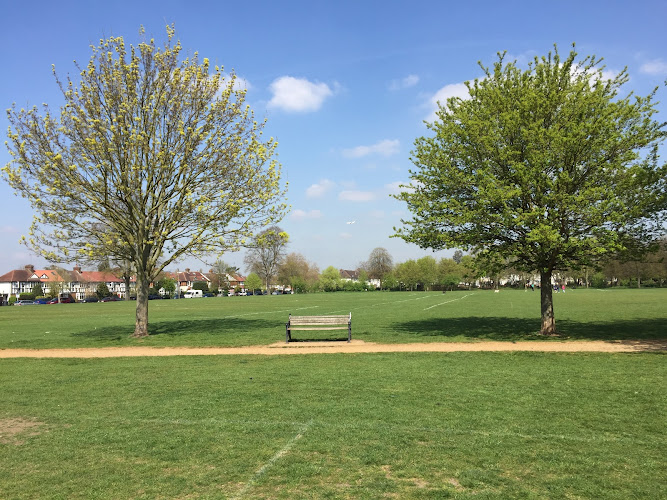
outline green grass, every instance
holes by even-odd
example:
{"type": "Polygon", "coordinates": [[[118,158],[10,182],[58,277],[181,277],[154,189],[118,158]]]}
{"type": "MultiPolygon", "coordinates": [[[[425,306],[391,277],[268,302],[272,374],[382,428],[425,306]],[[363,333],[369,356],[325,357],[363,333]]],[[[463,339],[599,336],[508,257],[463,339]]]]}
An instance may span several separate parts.
{"type": "Polygon", "coordinates": [[[665,356],[660,354],[398,353],[346,355],[132,358],[85,360],[4,359],[0,361],[0,498],[24,499],[159,498],[449,498],[664,498],[667,470],[665,466],[665,356]],[[20,419],[38,424],[26,432],[12,435],[1,425],[20,419]]]}
{"type": "MultiPolygon", "coordinates": [[[[235,346],[272,343],[284,339],[284,325],[289,314],[328,314],[353,312],[353,338],[384,343],[447,341],[499,340],[518,341],[539,338],[539,292],[504,290],[500,293],[485,291],[437,293],[410,292],[396,293],[378,292],[194,299],[188,300],[151,301],[149,307],[150,337],[142,340],[130,339],[134,326],[134,303],[67,304],[0,308],[0,348],[40,348],[140,345],[169,346],[235,346]]],[[[593,290],[577,289],[554,295],[557,326],[565,339],[665,339],[667,320],[667,289],[625,290],[593,290]]],[[[301,339],[318,334],[305,332],[295,337],[301,339]]]]}

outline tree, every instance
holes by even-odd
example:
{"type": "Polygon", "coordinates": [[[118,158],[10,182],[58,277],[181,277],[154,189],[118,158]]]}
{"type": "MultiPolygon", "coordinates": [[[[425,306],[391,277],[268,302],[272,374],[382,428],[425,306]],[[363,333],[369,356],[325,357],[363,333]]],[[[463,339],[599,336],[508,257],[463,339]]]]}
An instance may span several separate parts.
{"type": "Polygon", "coordinates": [[[401,284],[412,291],[414,290],[420,281],[420,271],[419,266],[415,260],[411,259],[397,265],[395,271],[396,278],[401,284]]]}
{"type": "Polygon", "coordinates": [[[288,235],[277,226],[272,226],[263,231],[255,238],[248,251],[244,260],[251,272],[258,274],[264,281],[268,290],[272,279],[277,275],[278,267],[281,263],[283,258],[288,239],[288,235]]]}
{"type": "Polygon", "coordinates": [[[308,262],[303,255],[296,253],[290,253],[284,257],[278,267],[277,280],[279,284],[292,286],[292,289],[300,293],[305,292],[307,288],[317,282],[319,278],[319,270],[317,265],[308,262]]]}
{"type": "Polygon", "coordinates": [[[452,258],[456,264],[460,264],[463,256],[463,252],[461,250],[457,249],[454,253],[452,258]]]}
{"type": "Polygon", "coordinates": [[[534,60],[525,71],[518,68],[515,62],[505,62],[503,53],[491,69],[482,66],[485,78],[466,83],[470,99],[452,98],[440,106],[436,121],[427,126],[434,136],[417,138],[412,160],[418,169],[411,171],[411,190],[395,196],[406,202],[414,217],[397,230],[397,235],[426,249],[458,248],[477,252],[475,259],[487,269],[510,257],[515,268],[541,273],[541,334],[557,333],[550,285],[554,271],[593,265],[617,251],[630,236],[645,242],[657,238],[666,216],[667,166],[658,164],[658,146],[665,134],[663,125],[653,120],[655,91],[647,97],[618,95],[628,78],[626,70],[607,80],[600,59],[588,56],[579,63],[574,48],[564,60],[555,52],[534,60]]]}
{"type": "Polygon", "coordinates": [[[245,284],[246,289],[253,291],[257,290],[261,290],[262,286],[262,279],[255,273],[251,273],[246,277],[245,284]]]}
{"type": "Polygon", "coordinates": [[[438,280],[438,265],[435,259],[431,256],[426,256],[417,260],[417,264],[419,268],[419,279],[422,284],[425,291],[430,289],[438,280]]]}
{"type": "Polygon", "coordinates": [[[221,67],[210,68],[209,59],[200,60],[197,53],[182,59],[180,41],[174,45],[175,28],[167,26],[167,40],[161,49],[151,39],[127,49],[122,36],[99,41],[86,68],[80,68],[79,83],[56,79],[65,100],[58,117],[45,105],[42,115],[36,106],[28,110],[12,108],[7,112],[10,124],[8,147],[13,160],[3,169],[5,178],[18,193],[28,199],[36,212],[29,239],[23,241],[47,259],[57,263],[105,255],[131,264],[136,275],[137,295],[135,337],[148,336],[148,286],[168,265],[187,255],[200,256],[237,249],[258,230],[282,219],[286,209],[282,201],[285,191],[280,181],[280,167],[274,158],[277,142],[262,137],[264,123],[257,123],[245,100],[245,91],[236,89],[235,75],[225,76],[221,67]]]}
{"type": "Polygon", "coordinates": [[[168,297],[172,297],[176,289],[176,280],[173,278],[168,276],[159,280],[155,287],[157,290],[163,289],[168,297]]]}
{"type": "Polygon", "coordinates": [[[376,247],[371,253],[368,260],[363,267],[365,268],[371,278],[380,279],[380,288],[382,288],[382,280],[386,274],[390,272],[393,268],[393,260],[387,249],[380,247],[376,247]]]}
{"type": "Polygon", "coordinates": [[[324,291],[329,292],[336,291],[341,289],[341,284],[340,273],[338,269],[333,266],[329,266],[321,273],[320,278],[320,288],[324,291]]]}
{"type": "Polygon", "coordinates": [[[42,287],[40,283],[36,283],[32,288],[31,293],[37,297],[43,297],[44,295],[44,293],[42,287]]]}
{"type": "Polygon", "coordinates": [[[209,285],[215,289],[229,289],[230,284],[229,282],[228,275],[236,275],[239,271],[237,267],[229,264],[218,258],[212,266],[210,271],[214,276],[211,284],[209,285]]]}
{"type": "Polygon", "coordinates": [[[106,283],[99,283],[96,290],[96,294],[99,299],[100,299],[111,296],[111,293],[106,283]]]}

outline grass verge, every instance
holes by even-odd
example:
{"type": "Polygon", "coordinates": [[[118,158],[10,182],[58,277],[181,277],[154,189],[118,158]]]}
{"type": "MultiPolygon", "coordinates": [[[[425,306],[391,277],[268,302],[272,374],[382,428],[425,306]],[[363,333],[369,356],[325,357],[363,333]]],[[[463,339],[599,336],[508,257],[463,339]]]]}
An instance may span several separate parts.
{"type": "MultiPolygon", "coordinates": [[[[417,292],[388,293],[382,292],[215,298],[182,300],[152,301],[150,305],[150,338],[139,340],[130,338],[134,328],[134,303],[123,302],[15,307],[0,307],[0,348],[39,348],[141,345],[164,346],[238,346],[274,343],[283,339],[288,314],[341,314],[353,312],[353,338],[374,342],[393,343],[447,341],[503,340],[514,341],[542,339],[539,335],[539,292],[504,290],[498,294],[487,291],[464,291],[444,294],[417,292]]],[[[605,291],[578,289],[554,296],[557,325],[564,338],[605,340],[665,338],[667,289],[627,290],[605,291]]],[[[316,334],[304,332],[298,338],[315,338],[316,334]]],[[[336,331],[339,339],[345,335],[336,331]]]]}
{"type": "Polygon", "coordinates": [[[665,359],[663,354],[425,353],[248,357],[127,358],[96,360],[1,360],[0,431],[0,498],[381,498],[660,498],[665,482],[665,359]]]}

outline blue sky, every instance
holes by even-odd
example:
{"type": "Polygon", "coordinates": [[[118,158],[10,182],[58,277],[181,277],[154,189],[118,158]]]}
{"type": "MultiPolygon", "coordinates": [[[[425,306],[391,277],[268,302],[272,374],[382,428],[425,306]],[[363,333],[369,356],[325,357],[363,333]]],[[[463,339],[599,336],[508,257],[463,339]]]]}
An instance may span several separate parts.
{"type": "MultiPolygon", "coordinates": [[[[423,122],[432,118],[437,100],[462,93],[463,82],[481,76],[478,60],[491,66],[500,50],[521,62],[546,53],[556,44],[564,54],[575,41],[579,54],[603,56],[609,71],[618,72],[627,66],[631,79],[626,88],[643,96],[660,84],[659,100],[666,101],[667,57],[667,1],[528,1],[487,2],[403,1],[318,1],[190,2],[171,0],[97,2],[99,1],[2,2],[0,99],[5,110],[14,102],[21,107],[45,102],[56,108],[62,100],[50,70],[53,63],[59,75],[76,74],[73,59],[85,65],[91,54],[89,46],[103,37],[123,35],[127,43],[137,44],[140,24],[157,40],[165,40],[165,25],[173,23],[185,49],[237,73],[248,84],[247,100],[259,118],[268,118],[267,134],[276,137],[285,181],[289,181],[288,201],[292,211],[280,225],[291,235],[288,251],[298,252],[320,267],[355,268],[376,247],[385,247],[397,262],[432,253],[389,237],[407,214],[403,204],[389,197],[400,182],[407,182],[411,151],[415,138],[428,134],[423,122]]],[[[0,274],[30,263],[39,268],[48,264],[17,242],[31,224],[32,208],[2,181],[0,185],[0,274]]],[[[179,263],[179,268],[207,269],[207,264],[195,259],[179,263]]],[[[228,254],[222,259],[243,268],[243,254],[228,254]]],[[[10,159],[5,147],[0,148],[0,165],[5,165],[10,159]]],[[[667,121],[667,105],[660,104],[661,120],[667,121]]],[[[5,132],[9,124],[3,112],[0,125],[5,132]]],[[[438,252],[435,257],[452,255],[453,251],[438,252]]]]}

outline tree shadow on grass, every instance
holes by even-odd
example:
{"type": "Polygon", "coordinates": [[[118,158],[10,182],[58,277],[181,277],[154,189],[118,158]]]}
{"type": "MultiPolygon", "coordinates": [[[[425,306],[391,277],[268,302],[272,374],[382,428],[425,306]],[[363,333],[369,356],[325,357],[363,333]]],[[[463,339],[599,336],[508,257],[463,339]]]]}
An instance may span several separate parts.
{"type": "MultiPolygon", "coordinates": [[[[276,329],[276,323],[268,320],[232,318],[220,319],[182,320],[149,323],[149,336],[181,337],[196,336],[227,336],[231,335],[242,336],[255,333],[260,330],[273,329],[279,336],[280,328],[276,329]]],[[[109,341],[126,339],[134,333],[134,325],[125,327],[114,326],[98,328],[72,334],[73,337],[92,339],[103,341],[109,341]]]]}
{"type": "MultiPolygon", "coordinates": [[[[418,337],[439,337],[445,340],[449,338],[464,337],[477,339],[505,341],[530,340],[544,340],[550,338],[539,335],[540,320],[499,317],[465,317],[463,318],[445,318],[398,322],[389,325],[390,330],[418,337]]],[[[568,320],[556,320],[556,325],[560,335],[556,339],[617,341],[615,340],[659,340],[667,338],[667,321],[661,317],[652,319],[620,320],[605,322],[580,322],[568,320]]]]}

